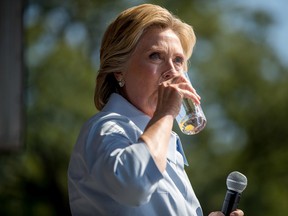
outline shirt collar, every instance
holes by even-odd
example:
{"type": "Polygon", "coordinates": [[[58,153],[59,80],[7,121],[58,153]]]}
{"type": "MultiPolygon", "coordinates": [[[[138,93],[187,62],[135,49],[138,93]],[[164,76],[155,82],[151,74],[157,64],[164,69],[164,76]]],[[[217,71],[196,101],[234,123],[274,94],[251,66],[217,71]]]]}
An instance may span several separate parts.
{"type": "Polygon", "coordinates": [[[178,163],[176,161],[176,148],[177,150],[176,143],[176,137],[171,133],[169,142],[169,146],[167,155],[167,159],[174,163],[174,164],[178,163]]]}
{"type": "Polygon", "coordinates": [[[182,155],[184,164],[187,166],[189,166],[188,162],[183,149],[179,136],[174,132],[172,131],[170,139],[169,147],[167,157],[169,160],[175,164],[176,164],[177,159],[176,155],[176,151],[177,151],[182,155]]]}
{"type": "Polygon", "coordinates": [[[119,94],[115,93],[112,93],[107,103],[103,109],[102,111],[107,112],[113,112],[127,117],[128,118],[143,131],[147,125],[151,118],[150,117],[139,110],[119,94]]]}

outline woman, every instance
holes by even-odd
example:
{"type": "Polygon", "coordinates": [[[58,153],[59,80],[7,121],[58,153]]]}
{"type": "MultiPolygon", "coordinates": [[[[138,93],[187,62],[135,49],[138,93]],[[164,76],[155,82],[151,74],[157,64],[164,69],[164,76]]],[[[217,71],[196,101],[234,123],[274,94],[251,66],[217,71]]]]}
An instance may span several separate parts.
{"type": "MultiPolygon", "coordinates": [[[[100,54],[100,67],[95,90],[95,105],[100,111],[87,122],[82,129],[71,157],[68,173],[70,206],[73,215],[136,215],[159,216],[173,215],[182,216],[203,215],[200,205],[195,195],[185,171],[184,166],[187,162],[178,137],[172,130],[173,122],[179,111],[182,98],[192,98],[196,103],[200,103],[200,98],[188,82],[181,74],[187,70],[187,62],[191,55],[196,40],[192,28],[171,14],[167,10],[155,5],[145,4],[124,11],[112,22],[106,31],[102,42],[100,54]]],[[[240,209],[232,213],[239,216],[244,215],[240,209]]],[[[214,212],[209,215],[221,216],[222,212],[214,212]]]]}

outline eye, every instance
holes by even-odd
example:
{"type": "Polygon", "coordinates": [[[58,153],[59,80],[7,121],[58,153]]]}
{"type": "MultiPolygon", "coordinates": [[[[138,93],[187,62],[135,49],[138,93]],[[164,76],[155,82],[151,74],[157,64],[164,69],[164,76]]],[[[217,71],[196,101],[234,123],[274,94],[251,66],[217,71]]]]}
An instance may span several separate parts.
{"type": "Polygon", "coordinates": [[[156,52],[154,52],[150,54],[149,57],[151,60],[157,60],[161,59],[160,53],[156,52]]]}
{"type": "Polygon", "coordinates": [[[180,56],[177,56],[174,60],[175,63],[181,65],[184,63],[184,58],[180,56]]]}

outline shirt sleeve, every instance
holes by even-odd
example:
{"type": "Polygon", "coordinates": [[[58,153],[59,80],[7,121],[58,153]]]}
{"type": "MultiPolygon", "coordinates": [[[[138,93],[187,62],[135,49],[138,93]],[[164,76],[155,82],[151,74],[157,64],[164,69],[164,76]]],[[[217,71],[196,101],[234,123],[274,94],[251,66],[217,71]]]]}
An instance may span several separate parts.
{"type": "Polygon", "coordinates": [[[85,145],[85,158],[91,180],[90,181],[91,187],[108,195],[118,202],[129,205],[136,206],[147,203],[150,199],[153,193],[157,187],[158,183],[163,177],[156,165],[145,143],[139,140],[140,133],[136,129],[136,125],[126,119],[117,119],[119,120],[107,121],[102,124],[99,124],[91,128],[85,145]]]}

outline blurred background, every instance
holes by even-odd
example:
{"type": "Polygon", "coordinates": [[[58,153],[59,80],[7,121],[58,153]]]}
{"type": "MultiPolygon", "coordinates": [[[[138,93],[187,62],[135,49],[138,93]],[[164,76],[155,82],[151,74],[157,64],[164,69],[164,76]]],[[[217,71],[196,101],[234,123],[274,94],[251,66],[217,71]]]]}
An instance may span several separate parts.
{"type": "MultiPolygon", "coordinates": [[[[194,136],[181,135],[176,125],[174,130],[180,134],[190,164],[187,171],[195,191],[201,203],[205,216],[211,211],[221,209],[226,190],[226,176],[236,169],[247,176],[248,185],[242,196],[239,208],[243,209],[246,215],[269,215],[278,216],[288,215],[288,77],[288,16],[287,12],[288,2],[284,0],[265,1],[259,0],[206,0],[158,0],[152,1],[130,0],[41,0],[15,1],[3,0],[1,4],[1,24],[7,23],[17,17],[20,21],[18,36],[13,43],[20,42],[21,50],[17,52],[20,57],[20,71],[18,77],[13,77],[7,68],[17,63],[5,59],[11,50],[3,42],[4,31],[1,31],[1,54],[2,64],[9,61],[8,67],[1,67],[0,108],[6,105],[6,113],[1,110],[0,145],[0,215],[27,216],[70,215],[67,188],[67,170],[70,154],[82,124],[97,111],[94,107],[93,98],[95,79],[99,65],[99,47],[104,30],[116,15],[126,8],[143,3],[152,3],[161,5],[192,26],[198,38],[190,63],[189,74],[193,84],[202,98],[202,107],[206,115],[208,122],[204,131],[194,136]],[[16,145],[7,141],[7,112],[11,115],[10,125],[20,125],[17,134],[16,145]],[[20,100],[14,105],[9,105],[9,92],[18,90],[15,97],[20,100]],[[8,12],[17,6],[18,15],[14,16],[8,12]]],[[[8,34],[8,39],[14,38],[15,26],[9,25],[13,32],[8,34]]]]}

